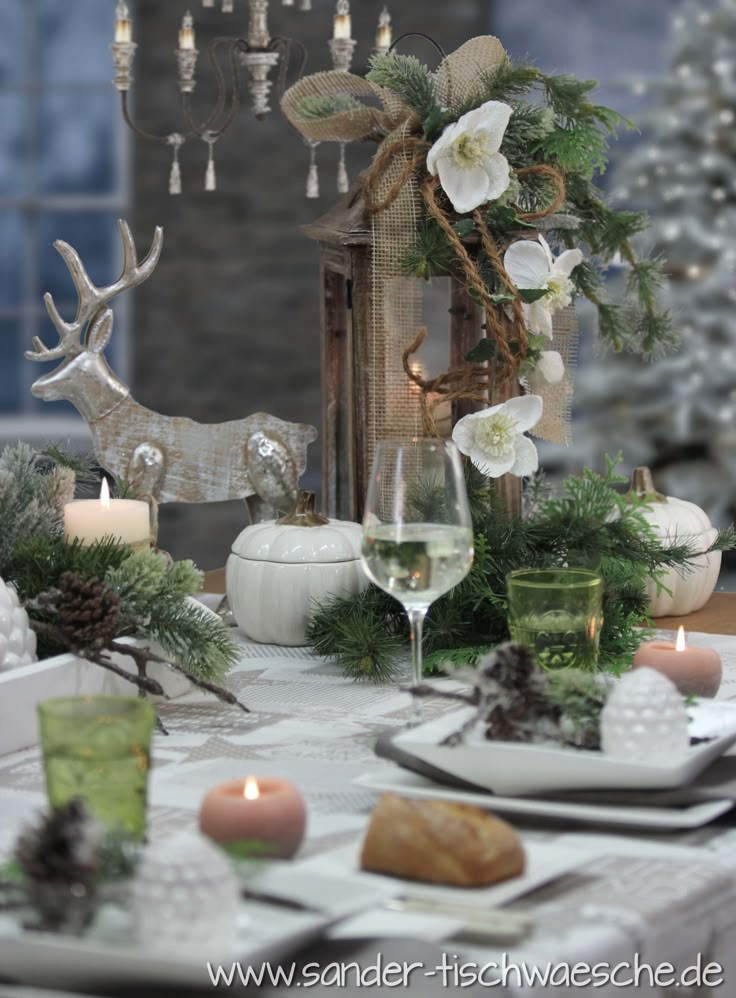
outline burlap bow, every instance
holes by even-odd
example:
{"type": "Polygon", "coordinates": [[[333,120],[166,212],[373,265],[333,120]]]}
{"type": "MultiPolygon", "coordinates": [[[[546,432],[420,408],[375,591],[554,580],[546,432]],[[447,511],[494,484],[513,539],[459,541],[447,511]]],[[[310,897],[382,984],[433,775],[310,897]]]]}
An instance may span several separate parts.
{"type": "MultiPolygon", "coordinates": [[[[360,77],[343,72],[322,72],[302,79],[285,93],[282,104],[284,115],[310,143],[377,140],[380,145],[360,191],[372,224],[372,355],[366,375],[372,411],[365,413],[371,454],[377,441],[386,437],[413,435],[427,429],[417,397],[417,385],[405,376],[405,355],[416,339],[422,323],[422,281],[405,275],[404,258],[416,240],[417,226],[428,214],[436,218],[451,239],[458,241],[450,222],[437,205],[437,180],[426,173],[426,156],[431,145],[421,137],[421,123],[416,115],[398,96],[360,77]],[[337,112],[318,118],[305,111],[313,98],[332,101],[337,112]]],[[[441,62],[435,77],[440,103],[459,117],[474,99],[482,102],[482,79],[508,59],[497,37],[483,36],[471,39],[441,62]]],[[[573,308],[559,315],[551,348],[561,353],[567,373],[561,384],[540,386],[535,380],[533,390],[544,394],[544,416],[533,432],[537,437],[560,443],[570,442],[569,419],[577,335],[573,308]]],[[[526,346],[526,335],[521,303],[518,299],[505,312],[489,302],[486,309],[488,334],[495,336],[507,380],[519,365],[518,354],[513,358],[508,347],[508,329],[526,346]]],[[[483,283],[470,253],[455,247],[471,288],[478,290],[483,283]]],[[[489,232],[480,228],[484,249],[503,279],[502,251],[489,232]]],[[[545,214],[555,211],[564,198],[564,181],[556,199],[545,214]]],[[[482,214],[475,212],[476,223],[482,227],[482,214]]],[[[479,300],[489,300],[486,287],[479,300]]]]}

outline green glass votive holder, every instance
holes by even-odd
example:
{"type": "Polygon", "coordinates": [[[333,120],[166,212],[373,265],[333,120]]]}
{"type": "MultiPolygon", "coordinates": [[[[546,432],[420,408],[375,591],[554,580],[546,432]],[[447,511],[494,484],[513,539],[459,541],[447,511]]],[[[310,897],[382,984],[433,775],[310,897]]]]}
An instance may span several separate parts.
{"type": "Polygon", "coordinates": [[[41,743],[48,798],[52,807],[57,807],[76,797],[81,798],[95,817],[109,826],[120,827],[141,841],[144,837],[151,741],[155,722],[155,711],[148,701],[137,697],[81,696],[46,700],[38,705],[41,743]]]}
{"type": "Polygon", "coordinates": [[[512,641],[531,648],[541,668],[552,670],[567,668],[594,671],[597,666],[600,633],[603,621],[602,608],[603,583],[599,574],[587,569],[561,568],[540,570],[525,569],[512,572],[507,576],[508,610],[508,623],[512,641]]]}

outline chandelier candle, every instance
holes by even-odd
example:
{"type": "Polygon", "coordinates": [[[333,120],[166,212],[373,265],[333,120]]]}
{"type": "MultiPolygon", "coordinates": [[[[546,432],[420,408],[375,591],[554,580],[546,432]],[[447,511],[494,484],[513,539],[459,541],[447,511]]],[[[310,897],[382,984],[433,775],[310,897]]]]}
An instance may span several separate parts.
{"type": "Polygon", "coordinates": [[[338,0],[334,18],[333,37],[329,41],[329,46],[334,68],[338,72],[350,72],[353,53],[357,43],[352,37],[352,30],[349,0],[338,0]]]}
{"type": "Polygon", "coordinates": [[[202,833],[235,854],[248,855],[251,850],[254,857],[290,858],[296,853],[302,841],[306,825],[306,811],[303,799],[294,786],[283,780],[250,776],[246,779],[231,781],[212,788],[205,797],[200,809],[199,822],[202,833]]]}
{"type": "Polygon", "coordinates": [[[150,514],[148,504],[143,501],[123,499],[111,499],[107,479],[103,480],[99,499],[83,500],[75,500],[66,504],[64,508],[64,524],[65,538],[67,542],[77,541],[86,546],[90,546],[106,537],[112,537],[139,550],[147,549],[150,545],[150,514]]]}
{"type": "Polygon", "coordinates": [[[193,25],[193,18],[188,11],[182,19],[182,26],[179,32],[179,48],[183,50],[195,50],[195,33],[193,25]]]}
{"type": "Polygon", "coordinates": [[[376,41],[376,53],[380,54],[384,54],[388,52],[392,43],[392,30],[390,14],[387,7],[384,7],[379,17],[376,41]]]}
{"type": "Polygon", "coordinates": [[[684,627],[680,625],[676,642],[652,641],[642,644],[635,654],[632,668],[649,667],[668,677],[683,695],[692,695],[711,698],[717,694],[722,680],[722,665],[720,655],[713,649],[688,647],[685,638],[684,627]]]}
{"type": "Polygon", "coordinates": [[[115,34],[115,43],[128,43],[132,42],[132,23],[129,14],[128,6],[124,3],[119,3],[116,11],[115,34]]]}
{"type": "Polygon", "coordinates": [[[337,11],[334,17],[334,21],[333,38],[337,40],[346,40],[351,39],[351,17],[347,0],[338,0],[337,11]]]}

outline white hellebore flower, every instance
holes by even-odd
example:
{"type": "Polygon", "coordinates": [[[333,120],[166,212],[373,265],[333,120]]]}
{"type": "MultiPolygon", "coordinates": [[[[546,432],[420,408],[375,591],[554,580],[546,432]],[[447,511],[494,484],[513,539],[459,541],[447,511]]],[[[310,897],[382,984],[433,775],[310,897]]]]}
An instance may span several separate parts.
{"type": "Polygon", "coordinates": [[[520,240],[510,245],[504,256],[504,267],[515,286],[520,289],[549,289],[549,293],[532,304],[524,304],[524,310],[530,330],[544,335],[551,339],[553,335],[552,316],[559,310],[571,304],[572,300],[573,284],[570,278],[571,272],[583,261],[583,254],[579,249],[567,250],[555,259],[546,240],[540,235],[538,241],[520,240]]]}
{"type": "Polygon", "coordinates": [[[488,101],[480,107],[461,116],[456,123],[448,125],[428,153],[427,165],[430,175],[439,176],[442,187],[458,213],[468,213],[486,202],[499,198],[510,185],[510,171],[508,161],[499,151],[512,111],[509,105],[496,101],[488,101]]]}
{"type": "Polygon", "coordinates": [[[536,448],[530,439],[523,435],[541,419],[543,404],[542,398],[537,395],[525,395],[462,418],[455,425],[452,435],[453,440],[462,453],[469,456],[474,465],[486,476],[496,479],[507,472],[520,477],[532,474],[538,467],[538,456],[536,448]]]}

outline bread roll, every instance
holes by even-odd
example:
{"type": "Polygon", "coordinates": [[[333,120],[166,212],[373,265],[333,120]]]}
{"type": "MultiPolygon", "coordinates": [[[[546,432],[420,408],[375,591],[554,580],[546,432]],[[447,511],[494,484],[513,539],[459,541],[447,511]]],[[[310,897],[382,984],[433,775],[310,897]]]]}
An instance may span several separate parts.
{"type": "Polygon", "coordinates": [[[459,886],[485,886],[511,878],[523,872],[525,865],[523,846],[512,827],[502,820],[474,806],[436,800],[410,800],[391,794],[383,794],[373,812],[363,845],[360,863],[364,870],[428,882],[459,886]]]}

